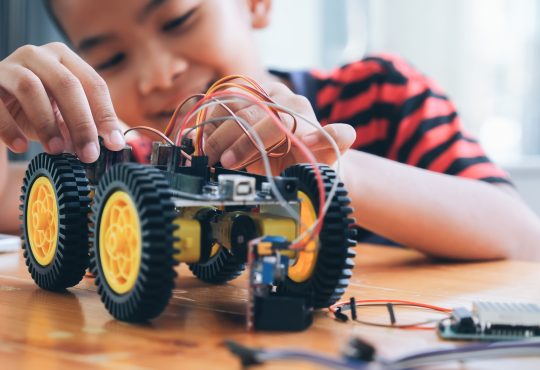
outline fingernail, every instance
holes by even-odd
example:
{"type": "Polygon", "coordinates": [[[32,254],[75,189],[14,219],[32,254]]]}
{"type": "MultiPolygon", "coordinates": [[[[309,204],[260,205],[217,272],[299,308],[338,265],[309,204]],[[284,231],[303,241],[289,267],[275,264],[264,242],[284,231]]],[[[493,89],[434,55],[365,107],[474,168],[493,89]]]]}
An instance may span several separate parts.
{"type": "Polygon", "coordinates": [[[310,146],[314,145],[318,143],[318,138],[317,134],[313,133],[311,134],[305,135],[302,139],[303,143],[308,146],[310,146]]]}
{"type": "Polygon", "coordinates": [[[236,162],[236,157],[235,153],[231,150],[227,150],[222,156],[220,162],[221,160],[221,164],[225,167],[232,167],[236,162]]]}
{"type": "Polygon", "coordinates": [[[82,154],[86,162],[93,162],[97,160],[99,156],[99,149],[96,143],[92,142],[85,145],[82,151],[82,154]]]}
{"type": "Polygon", "coordinates": [[[55,154],[59,154],[63,152],[64,150],[64,142],[62,138],[58,137],[53,137],[55,138],[50,139],[47,144],[49,152],[55,154]]]}
{"type": "Polygon", "coordinates": [[[16,138],[11,144],[11,148],[15,151],[17,152],[21,152],[25,151],[26,147],[26,141],[20,138],[16,138]]]}
{"type": "Polygon", "coordinates": [[[124,137],[121,132],[117,130],[114,130],[110,133],[109,138],[109,142],[120,149],[126,145],[126,143],[124,137]]]}

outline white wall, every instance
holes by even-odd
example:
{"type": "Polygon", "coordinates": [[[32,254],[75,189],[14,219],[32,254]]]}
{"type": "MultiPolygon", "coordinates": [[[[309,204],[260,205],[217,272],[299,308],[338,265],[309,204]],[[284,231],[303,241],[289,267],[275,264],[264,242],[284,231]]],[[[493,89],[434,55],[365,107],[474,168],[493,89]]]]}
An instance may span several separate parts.
{"type": "Polygon", "coordinates": [[[320,62],[321,46],[321,35],[319,31],[320,26],[319,22],[321,9],[321,0],[274,0],[273,5],[272,22],[268,28],[259,32],[258,38],[263,58],[268,66],[284,69],[296,69],[312,67],[320,62]]]}

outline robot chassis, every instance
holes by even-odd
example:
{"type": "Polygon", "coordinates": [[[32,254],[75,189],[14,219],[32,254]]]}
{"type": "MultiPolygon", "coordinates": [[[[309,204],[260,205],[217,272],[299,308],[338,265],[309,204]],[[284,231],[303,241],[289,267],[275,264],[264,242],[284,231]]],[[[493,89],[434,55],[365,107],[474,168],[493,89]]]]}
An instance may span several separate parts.
{"type": "MultiPolygon", "coordinates": [[[[144,322],[160,315],[171,297],[176,275],[175,266],[183,261],[197,278],[211,284],[223,284],[237,277],[248,267],[249,292],[246,321],[249,329],[290,331],[303,330],[311,324],[313,309],[328,307],[339,299],[347,287],[353,266],[354,246],[350,200],[342,183],[338,184],[337,190],[323,219],[323,225],[318,236],[309,240],[302,250],[290,249],[291,242],[316,221],[319,210],[319,194],[313,165],[300,164],[289,167],[279,176],[273,177],[275,185],[287,203],[298,212],[299,217],[293,217],[276,197],[265,176],[208,166],[208,157],[195,155],[188,164],[180,152],[193,152],[191,141],[187,140],[180,146],[170,146],[154,141],[150,165],[133,163],[130,146],[115,153],[102,146],[99,160],[87,166],[70,154],[55,155],[38,154],[29,164],[22,188],[21,219],[24,256],[31,276],[39,287],[53,291],[63,290],[79,283],[88,267],[94,275],[98,293],[107,310],[119,321],[144,322]]],[[[337,177],[333,170],[318,164],[327,196],[337,177]]]]}

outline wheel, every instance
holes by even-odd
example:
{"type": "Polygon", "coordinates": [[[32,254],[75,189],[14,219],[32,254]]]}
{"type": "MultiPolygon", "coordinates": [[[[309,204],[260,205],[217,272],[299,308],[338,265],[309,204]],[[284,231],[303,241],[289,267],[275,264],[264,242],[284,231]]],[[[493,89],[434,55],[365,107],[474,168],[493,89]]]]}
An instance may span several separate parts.
{"type": "Polygon", "coordinates": [[[214,284],[222,284],[237,278],[245,270],[246,264],[237,260],[235,256],[226,248],[218,245],[214,246],[214,252],[207,262],[201,263],[190,264],[189,268],[196,277],[206,282],[214,284]]]}
{"type": "Polygon", "coordinates": [[[22,238],[25,261],[32,278],[40,288],[51,290],[61,290],[76,285],[82,278],[88,265],[88,217],[90,200],[89,195],[90,190],[83,166],[74,156],[67,154],[53,156],[42,153],[32,159],[27,169],[22,188],[21,209],[22,238]]]}
{"type": "MultiPolygon", "coordinates": [[[[298,256],[290,265],[287,278],[277,286],[277,293],[283,295],[304,296],[309,306],[316,308],[325,308],[336,302],[342,295],[348,285],[354,263],[353,259],[355,252],[351,249],[356,243],[352,240],[355,231],[349,227],[355,222],[351,217],[352,211],[347,193],[342,183],[339,183],[337,191],[323,220],[323,226],[317,239],[308,243],[305,252],[299,252],[298,256]]],[[[285,177],[298,178],[298,196],[301,200],[300,210],[301,224],[299,228],[299,235],[317,219],[319,207],[319,191],[317,186],[315,172],[311,164],[300,164],[287,168],[281,175],[285,177]]],[[[328,194],[336,177],[335,172],[327,166],[319,165],[323,180],[326,195],[328,194]]]]}
{"type": "MultiPolygon", "coordinates": [[[[189,264],[189,268],[197,278],[208,283],[215,284],[223,284],[236,278],[242,274],[246,267],[246,257],[245,246],[235,240],[239,237],[244,242],[255,238],[255,226],[252,220],[248,217],[229,212],[228,216],[233,224],[231,232],[231,245],[232,252],[227,248],[216,243],[201,246],[201,250],[210,250],[210,252],[203,262],[189,264]]],[[[218,211],[201,212],[197,217],[200,221],[204,229],[210,229],[209,220],[216,215],[218,211]]],[[[207,240],[206,243],[213,243],[207,240]]]]}
{"type": "Polygon", "coordinates": [[[151,319],[159,315],[168,303],[174,286],[175,266],[173,242],[173,220],[175,215],[168,182],[160,170],[152,167],[130,163],[116,165],[104,174],[97,187],[92,209],[91,244],[91,266],[98,292],[107,310],[116,318],[123,321],[140,322],[151,319]]]}

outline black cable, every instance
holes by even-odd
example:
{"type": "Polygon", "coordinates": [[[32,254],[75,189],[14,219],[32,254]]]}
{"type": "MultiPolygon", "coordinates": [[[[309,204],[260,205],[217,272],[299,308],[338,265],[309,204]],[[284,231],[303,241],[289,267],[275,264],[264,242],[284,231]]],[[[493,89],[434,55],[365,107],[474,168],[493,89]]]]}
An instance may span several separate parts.
{"type": "Polygon", "coordinates": [[[353,295],[350,299],[350,304],[351,316],[352,320],[356,320],[357,318],[356,301],[355,297],[353,295]]]}
{"type": "Polygon", "coordinates": [[[391,303],[387,303],[386,305],[390,318],[391,325],[395,325],[396,321],[395,313],[393,308],[393,304],[391,303]]]}

